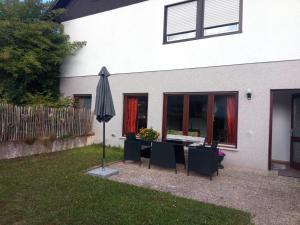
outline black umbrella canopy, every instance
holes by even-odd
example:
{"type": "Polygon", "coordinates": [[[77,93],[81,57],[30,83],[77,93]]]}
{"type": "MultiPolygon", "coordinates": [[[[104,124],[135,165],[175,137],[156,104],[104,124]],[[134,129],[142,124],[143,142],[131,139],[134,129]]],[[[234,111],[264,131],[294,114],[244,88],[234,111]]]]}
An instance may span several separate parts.
{"type": "Polygon", "coordinates": [[[96,118],[99,122],[103,122],[103,141],[102,148],[103,146],[101,165],[104,170],[105,150],[105,123],[109,121],[111,118],[115,116],[115,111],[113,103],[113,101],[109,84],[108,80],[108,76],[110,75],[106,67],[102,67],[102,68],[99,74],[100,77],[99,82],[97,86],[96,93],[96,99],[95,110],[96,118]]]}
{"type": "Polygon", "coordinates": [[[111,118],[115,116],[115,111],[111,92],[109,84],[108,77],[110,75],[106,67],[102,67],[102,68],[99,74],[100,78],[97,86],[96,95],[96,100],[95,109],[96,119],[100,122],[108,122],[111,118]]]}

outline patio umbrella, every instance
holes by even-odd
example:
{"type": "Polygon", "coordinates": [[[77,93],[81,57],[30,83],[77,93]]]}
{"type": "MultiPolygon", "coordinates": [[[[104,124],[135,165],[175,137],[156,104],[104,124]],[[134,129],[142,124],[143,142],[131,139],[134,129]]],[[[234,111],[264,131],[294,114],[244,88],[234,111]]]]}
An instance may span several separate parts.
{"type": "Polygon", "coordinates": [[[100,78],[97,86],[96,93],[96,97],[95,110],[96,118],[98,122],[103,123],[103,147],[101,165],[103,169],[104,167],[105,153],[105,123],[115,116],[115,111],[113,101],[109,84],[108,77],[110,75],[106,67],[102,67],[102,68],[99,74],[100,78]]]}

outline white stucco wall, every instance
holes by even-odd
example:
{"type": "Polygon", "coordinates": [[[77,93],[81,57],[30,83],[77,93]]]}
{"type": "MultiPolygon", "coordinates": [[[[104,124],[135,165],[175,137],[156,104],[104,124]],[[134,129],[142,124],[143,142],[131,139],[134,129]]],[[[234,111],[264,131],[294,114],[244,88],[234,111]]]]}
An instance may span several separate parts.
{"type": "MultiPolygon", "coordinates": [[[[270,89],[300,89],[300,61],[296,61],[228,66],[183,70],[163,71],[113,75],[109,78],[117,115],[107,124],[107,144],[120,145],[124,142],[120,138],[122,134],[123,106],[123,93],[148,93],[148,127],[152,127],[160,132],[162,128],[163,92],[194,92],[239,91],[238,126],[238,147],[233,151],[226,151],[227,156],[225,162],[225,166],[240,166],[266,170],[268,165],[269,116],[270,110],[270,89]],[[253,89],[253,96],[252,100],[247,100],[245,95],[247,87],[253,89]]],[[[94,106],[96,85],[100,77],[94,76],[83,77],[61,78],[61,90],[65,95],[70,96],[74,94],[93,94],[92,104],[94,106]]],[[[94,128],[97,137],[97,141],[101,141],[101,126],[96,122],[94,128]]]]}
{"type": "Polygon", "coordinates": [[[291,128],[291,116],[292,100],[291,93],[283,92],[279,92],[274,94],[273,110],[273,115],[272,146],[272,160],[275,160],[289,162],[290,160],[290,152],[291,132],[290,134],[291,128]]]}
{"type": "Polygon", "coordinates": [[[111,73],[125,73],[203,67],[248,63],[300,59],[300,0],[244,0],[243,15],[243,32],[239,34],[217,37],[166,45],[162,45],[163,39],[164,5],[183,0],[150,0],[145,2],[65,22],[64,23],[66,33],[70,35],[72,40],[87,41],[87,46],[78,51],[76,55],[68,58],[62,68],[63,76],[80,76],[97,74],[103,65],[107,66],[111,73]]]}
{"type": "MultiPolygon", "coordinates": [[[[244,0],[243,17],[243,30],[241,34],[230,35],[172,44],[163,45],[163,27],[164,5],[183,0],[150,0],[145,2],[65,22],[65,30],[72,40],[78,40],[87,41],[87,46],[81,49],[73,56],[67,58],[62,68],[61,90],[63,94],[70,96],[74,94],[92,94],[94,106],[96,85],[99,78],[91,75],[97,75],[104,64],[112,74],[110,81],[117,114],[107,126],[107,144],[120,145],[124,142],[121,140],[123,112],[123,93],[148,93],[148,125],[161,132],[162,120],[163,92],[200,92],[239,91],[238,144],[237,149],[226,152],[225,166],[232,165],[263,169],[267,169],[268,161],[270,90],[300,88],[300,59],[300,28],[300,0],[244,0]],[[253,92],[253,100],[246,100],[245,93],[247,88],[251,88],[253,92]]],[[[94,130],[99,138],[95,141],[101,141],[101,126],[95,123],[94,130]]]]}

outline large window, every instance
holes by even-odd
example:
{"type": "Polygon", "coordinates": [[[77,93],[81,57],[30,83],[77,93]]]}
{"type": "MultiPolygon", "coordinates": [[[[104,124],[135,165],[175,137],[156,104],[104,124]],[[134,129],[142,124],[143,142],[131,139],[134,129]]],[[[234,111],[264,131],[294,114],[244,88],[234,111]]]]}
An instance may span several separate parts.
{"type": "Polygon", "coordinates": [[[124,97],[124,103],[123,124],[123,135],[125,135],[129,133],[134,133],[136,134],[141,128],[145,128],[147,127],[147,123],[148,101],[148,96],[145,94],[125,94],[124,97]]]}
{"type": "Polygon", "coordinates": [[[189,0],[182,2],[173,4],[165,7],[165,18],[164,39],[164,43],[168,43],[186,40],[191,40],[220,35],[237,33],[242,31],[241,19],[242,5],[242,0],[189,0]]]}
{"type": "Polygon", "coordinates": [[[186,94],[165,94],[164,99],[165,108],[164,111],[164,119],[163,132],[164,138],[168,134],[183,135],[197,137],[206,137],[210,144],[213,140],[217,140],[221,143],[236,146],[237,140],[237,104],[238,98],[236,92],[230,92],[228,93],[214,93],[204,94],[200,93],[186,94]]]}

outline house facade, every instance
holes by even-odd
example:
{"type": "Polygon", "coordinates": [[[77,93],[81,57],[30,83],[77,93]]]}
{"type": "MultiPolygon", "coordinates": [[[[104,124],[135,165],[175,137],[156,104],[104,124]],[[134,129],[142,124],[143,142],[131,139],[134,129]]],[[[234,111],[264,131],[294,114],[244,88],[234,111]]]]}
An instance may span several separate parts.
{"type": "MultiPolygon", "coordinates": [[[[209,144],[214,140],[220,141],[220,148],[226,152],[225,166],[240,166],[266,170],[271,168],[274,163],[299,168],[300,162],[300,79],[300,0],[283,1],[279,0],[165,0],[132,0],[116,1],[71,0],[57,2],[54,8],[67,8],[62,20],[66,33],[70,35],[71,40],[86,41],[87,45],[65,60],[63,65],[60,90],[66,96],[73,96],[87,106],[94,108],[96,86],[99,79],[98,73],[103,65],[111,72],[109,80],[117,115],[107,125],[107,144],[122,146],[126,133],[138,132],[138,128],[151,127],[160,132],[162,138],[166,138],[168,134],[206,137],[209,144]]],[[[101,125],[94,121],[95,142],[101,142],[101,125]]]]}

